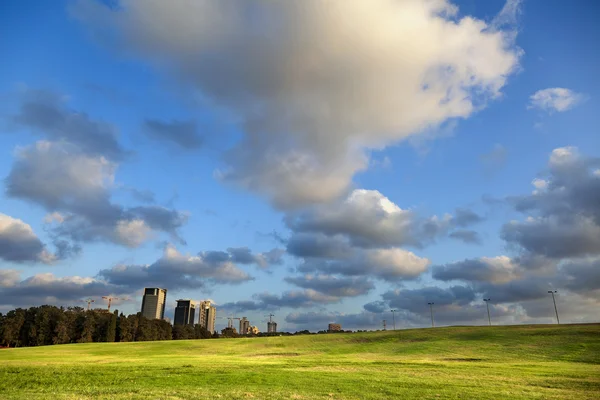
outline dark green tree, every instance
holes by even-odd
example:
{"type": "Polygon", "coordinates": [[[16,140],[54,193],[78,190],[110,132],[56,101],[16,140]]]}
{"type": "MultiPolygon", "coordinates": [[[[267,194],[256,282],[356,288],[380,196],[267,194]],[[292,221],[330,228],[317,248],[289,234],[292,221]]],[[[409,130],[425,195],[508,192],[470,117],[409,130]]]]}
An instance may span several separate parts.
{"type": "Polygon", "coordinates": [[[108,328],[106,334],[106,342],[115,342],[116,334],[116,328],[118,316],[118,310],[115,310],[113,314],[111,316],[109,321],[108,328]]]}

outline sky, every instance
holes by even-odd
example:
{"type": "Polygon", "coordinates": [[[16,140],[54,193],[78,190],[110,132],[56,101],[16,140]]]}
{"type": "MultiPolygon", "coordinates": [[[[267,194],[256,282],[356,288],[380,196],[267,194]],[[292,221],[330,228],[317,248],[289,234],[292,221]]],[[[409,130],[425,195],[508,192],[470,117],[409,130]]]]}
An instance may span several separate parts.
{"type": "Polygon", "coordinates": [[[600,6],[595,1],[443,0],[318,1],[100,0],[53,1],[13,0],[0,2],[0,177],[0,311],[46,304],[83,307],[89,297],[103,307],[102,295],[118,298],[113,306],[126,313],[139,312],[143,287],[167,288],[167,316],[172,317],[176,299],[211,300],[217,305],[217,328],[226,326],[226,316],[245,316],[263,331],[270,312],[283,330],[320,330],[335,321],[345,329],[379,329],[394,309],[397,328],[429,326],[431,301],[437,325],[486,324],[486,297],[494,324],[552,323],[556,320],[549,290],[555,291],[561,322],[595,322],[600,301],[600,167],[598,49],[600,6]]]}

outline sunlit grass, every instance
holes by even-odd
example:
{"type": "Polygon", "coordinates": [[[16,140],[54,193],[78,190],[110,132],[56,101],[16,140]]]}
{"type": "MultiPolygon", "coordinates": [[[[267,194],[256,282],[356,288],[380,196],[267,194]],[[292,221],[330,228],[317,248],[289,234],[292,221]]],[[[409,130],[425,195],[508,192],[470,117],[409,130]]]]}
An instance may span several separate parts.
{"type": "Polygon", "coordinates": [[[80,344],[0,350],[0,399],[194,399],[213,398],[230,399],[245,398],[268,399],[370,399],[394,398],[403,399],[600,399],[600,325],[486,327],[459,327],[363,333],[260,338],[128,343],[80,344]]]}

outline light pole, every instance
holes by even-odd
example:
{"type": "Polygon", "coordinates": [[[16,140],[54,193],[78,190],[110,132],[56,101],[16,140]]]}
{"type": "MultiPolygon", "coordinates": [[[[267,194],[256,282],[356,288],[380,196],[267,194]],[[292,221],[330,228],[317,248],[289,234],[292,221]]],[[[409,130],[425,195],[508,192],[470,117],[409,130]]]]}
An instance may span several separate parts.
{"type": "Polygon", "coordinates": [[[429,302],[428,305],[430,306],[430,310],[431,316],[432,327],[435,327],[434,323],[433,308],[434,303],[433,302],[429,302]]]}
{"type": "Polygon", "coordinates": [[[558,292],[555,290],[553,291],[552,290],[548,291],[552,296],[555,312],[557,320],[557,324],[560,324],[559,317],[558,313],[555,299],[555,295],[554,294],[558,292]]]}
{"type": "Polygon", "coordinates": [[[392,312],[393,316],[393,329],[396,330],[395,319],[395,313],[397,310],[395,309],[391,309],[393,310],[389,310],[392,312]]]}
{"type": "Polygon", "coordinates": [[[489,324],[491,327],[491,321],[489,307],[489,301],[492,299],[488,298],[487,299],[483,299],[483,300],[486,304],[488,317],[489,324]]]}

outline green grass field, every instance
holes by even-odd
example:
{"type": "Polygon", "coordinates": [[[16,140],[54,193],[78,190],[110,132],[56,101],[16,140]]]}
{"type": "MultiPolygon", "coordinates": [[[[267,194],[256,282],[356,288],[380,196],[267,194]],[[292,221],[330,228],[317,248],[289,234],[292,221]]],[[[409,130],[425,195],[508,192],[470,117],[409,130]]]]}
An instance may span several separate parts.
{"type": "Polygon", "coordinates": [[[246,399],[385,399],[600,399],[600,324],[586,325],[485,327],[457,327],[364,333],[260,338],[125,343],[81,344],[0,350],[0,399],[246,399]]]}

